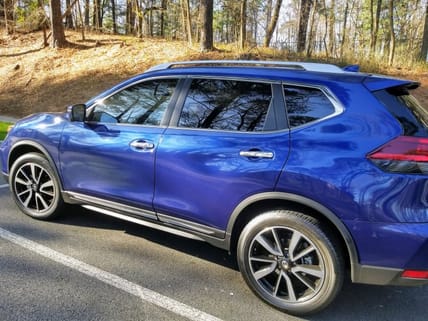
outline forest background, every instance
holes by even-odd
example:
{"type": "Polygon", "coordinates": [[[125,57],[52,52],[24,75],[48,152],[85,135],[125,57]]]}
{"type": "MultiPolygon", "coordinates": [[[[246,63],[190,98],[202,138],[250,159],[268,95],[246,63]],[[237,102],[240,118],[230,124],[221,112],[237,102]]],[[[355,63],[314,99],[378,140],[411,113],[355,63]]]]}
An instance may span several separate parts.
{"type": "Polygon", "coordinates": [[[423,104],[428,105],[428,0],[422,0],[243,0],[237,1],[221,0],[0,0],[0,114],[19,117],[38,111],[63,111],[65,105],[84,101],[106,88],[157,63],[176,60],[213,59],[250,59],[330,62],[342,66],[358,63],[362,71],[411,78],[423,84],[415,94],[423,104]]]}

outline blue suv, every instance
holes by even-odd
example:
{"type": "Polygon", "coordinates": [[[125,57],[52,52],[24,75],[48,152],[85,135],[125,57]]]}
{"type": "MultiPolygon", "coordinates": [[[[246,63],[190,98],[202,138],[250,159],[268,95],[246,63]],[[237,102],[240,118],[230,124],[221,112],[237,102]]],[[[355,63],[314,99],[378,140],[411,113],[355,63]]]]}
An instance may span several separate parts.
{"type": "Polygon", "coordinates": [[[72,106],[64,113],[43,113],[30,116],[16,123],[0,147],[2,171],[9,183],[13,198],[22,212],[36,219],[50,219],[61,213],[68,204],[77,204],[97,212],[206,242],[236,254],[238,265],[247,284],[264,301],[285,312],[299,315],[316,312],[328,305],[338,293],[346,276],[354,282],[384,285],[419,285],[428,282],[428,114],[409,93],[420,85],[415,82],[345,70],[333,65],[293,62],[226,61],[192,61],[159,65],[110,89],[86,103],[72,106]]]}

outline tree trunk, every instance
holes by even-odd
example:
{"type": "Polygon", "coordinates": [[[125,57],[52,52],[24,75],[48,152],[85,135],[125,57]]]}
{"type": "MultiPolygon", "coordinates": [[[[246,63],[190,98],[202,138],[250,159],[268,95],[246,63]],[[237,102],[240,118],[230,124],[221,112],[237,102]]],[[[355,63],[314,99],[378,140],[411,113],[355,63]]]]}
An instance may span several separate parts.
{"type": "Polygon", "coordinates": [[[202,52],[213,50],[213,0],[201,0],[200,12],[201,22],[201,31],[200,48],[202,52]]]}
{"type": "Polygon", "coordinates": [[[161,3],[161,7],[160,24],[160,35],[163,39],[165,36],[165,13],[167,9],[167,0],[162,0],[161,3]]]}
{"type": "Polygon", "coordinates": [[[5,29],[7,33],[8,34],[12,34],[14,30],[14,24],[13,11],[14,9],[13,0],[4,0],[4,1],[3,5],[4,9],[5,29]]]}
{"type": "Polygon", "coordinates": [[[117,34],[117,29],[116,12],[116,5],[115,0],[111,0],[111,4],[112,20],[112,30],[113,34],[117,34]]]}
{"type": "Polygon", "coordinates": [[[373,55],[376,49],[378,35],[379,27],[380,16],[382,4],[382,0],[377,0],[376,9],[376,13],[374,17],[373,15],[374,5],[373,0],[371,0],[371,9],[370,7],[371,13],[371,32],[370,47],[370,51],[373,55]]]}
{"type": "Polygon", "coordinates": [[[390,0],[389,5],[389,24],[390,38],[389,57],[388,62],[390,66],[392,66],[394,58],[395,52],[395,41],[394,22],[394,1],[390,0]]]}
{"type": "Polygon", "coordinates": [[[347,0],[345,3],[343,26],[343,27],[340,51],[340,59],[343,59],[343,54],[347,33],[346,35],[347,28],[347,24],[349,5],[347,0]]]}
{"type": "Polygon", "coordinates": [[[90,2],[89,0],[85,0],[85,6],[84,13],[85,17],[84,21],[85,27],[89,29],[90,25],[90,2]]]}
{"type": "Polygon", "coordinates": [[[244,49],[246,41],[246,33],[247,33],[246,29],[247,19],[246,20],[247,14],[247,0],[241,0],[240,13],[240,32],[239,45],[240,49],[244,49]]]}
{"type": "Polygon", "coordinates": [[[271,40],[271,39],[276,28],[277,22],[279,17],[280,9],[282,4],[282,0],[277,0],[270,22],[266,31],[266,34],[264,40],[264,47],[269,47],[271,40]]]}
{"type": "Polygon", "coordinates": [[[94,4],[93,13],[94,11],[93,21],[94,29],[98,31],[100,31],[102,27],[102,9],[101,0],[94,0],[94,4]]]}
{"type": "MultiPolygon", "coordinates": [[[[335,36],[335,23],[336,21],[335,16],[336,18],[335,11],[335,0],[331,0],[331,7],[329,12],[328,19],[329,24],[328,25],[329,43],[328,50],[329,56],[334,57],[335,55],[335,45],[336,41],[335,36]]],[[[346,6],[348,4],[347,0],[346,2],[346,6]]]]}
{"type": "MultiPolygon", "coordinates": [[[[65,22],[66,28],[71,29],[73,29],[74,26],[73,21],[71,10],[66,14],[66,20],[65,22]]],[[[66,0],[66,8],[69,8],[71,5],[71,0],[66,0]]]]}
{"type": "Polygon", "coordinates": [[[306,41],[308,26],[309,17],[310,13],[313,3],[314,0],[301,0],[300,2],[301,4],[300,8],[299,21],[297,50],[298,52],[302,52],[305,50],[306,46],[306,41]]]}
{"type": "Polygon", "coordinates": [[[67,42],[65,38],[62,15],[61,12],[61,0],[50,0],[51,14],[52,39],[51,46],[54,48],[62,48],[66,46],[67,42]]]}
{"type": "Polygon", "coordinates": [[[192,25],[190,7],[190,2],[189,0],[185,0],[184,3],[185,21],[186,28],[187,34],[187,39],[190,46],[192,45],[192,25]]]}
{"type": "Polygon", "coordinates": [[[424,26],[423,35],[422,45],[420,53],[420,60],[427,62],[428,50],[428,3],[426,7],[425,18],[425,22],[424,26]]]}
{"type": "Polygon", "coordinates": [[[126,34],[132,34],[134,31],[135,19],[134,0],[127,0],[126,19],[126,34]]]}

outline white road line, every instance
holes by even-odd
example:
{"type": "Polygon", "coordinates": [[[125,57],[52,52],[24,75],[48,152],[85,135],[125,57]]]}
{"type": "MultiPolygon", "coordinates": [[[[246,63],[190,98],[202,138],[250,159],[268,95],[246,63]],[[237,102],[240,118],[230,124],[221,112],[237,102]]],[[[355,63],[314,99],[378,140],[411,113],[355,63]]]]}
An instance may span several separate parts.
{"type": "Polygon", "coordinates": [[[102,270],[71,257],[56,251],[4,229],[0,227],[0,237],[13,243],[29,250],[56,262],[85,274],[140,298],[145,301],[163,308],[191,320],[200,321],[221,321],[221,320],[209,314],[148,289],[118,276],[102,270]]]}
{"type": "Polygon", "coordinates": [[[7,184],[3,184],[5,185],[0,185],[0,189],[9,187],[9,185],[7,184]]]}

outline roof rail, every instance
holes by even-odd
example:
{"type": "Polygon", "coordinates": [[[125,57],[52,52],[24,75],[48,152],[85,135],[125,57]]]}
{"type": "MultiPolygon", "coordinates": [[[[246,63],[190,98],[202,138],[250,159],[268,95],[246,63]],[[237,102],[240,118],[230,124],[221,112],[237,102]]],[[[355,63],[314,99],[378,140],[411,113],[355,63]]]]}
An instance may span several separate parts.
{"type": "Polygon", "coordinates": [[[311,71],[320,72],[341,73],[345,71],[336,65],[320,63],[299,62],[277,61],[268,61],[246,60],[197,60],[195,61],[182,61],[166,63],[154,66],[148,69],[147,71],[157,71],[188,66],[199,67],[221,66],[226,67],[238,66],[269,67],[311,71]]]}

